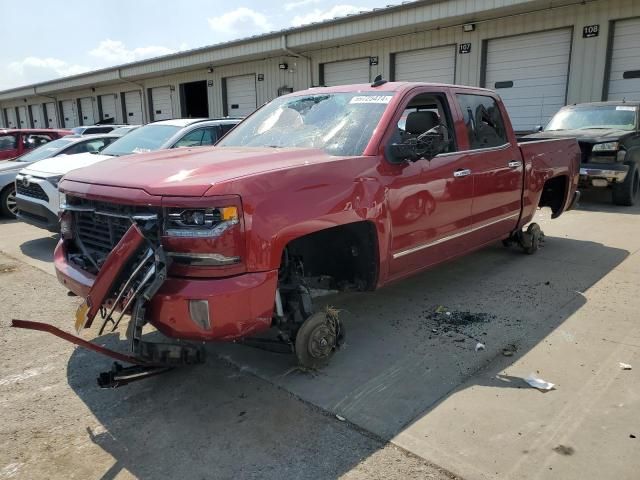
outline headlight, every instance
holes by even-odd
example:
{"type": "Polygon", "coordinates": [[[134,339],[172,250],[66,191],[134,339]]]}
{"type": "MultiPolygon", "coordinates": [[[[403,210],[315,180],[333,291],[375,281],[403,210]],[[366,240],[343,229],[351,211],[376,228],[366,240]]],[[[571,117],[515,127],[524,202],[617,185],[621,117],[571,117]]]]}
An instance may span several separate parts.
{"type": "Polygon", "coordinates": [[[60,176],[51,177],[47,178],[47,182],[48,181],[57,188],[60,181],[63,177],[65,175],[58,175],[60,176]]]}
{"type": "Polygon", "coordinates": [[[617,151],[619,147],[619,143],[617,142],[606,142],[608,143],[603,143],[595,144],[592,150],[594,152],[604,152],[604,151],[608,152],[617,151]]]}
{"type": "Polygon", "coordinates": [[[191,238],[218,237],[228,229],[233,226],[239,223],[239,215],[237,207],[233,206],[225,207],[197,209],[183,209],[171,208],[167,210],[165,226],[165,234],[170,237],[187,237],[191,238]]]}
{"type": "Polygon", "coordinates": [[[64,210],[66,207],[66,194],[62,192],[59,192],[59,210],[64,210]]]}

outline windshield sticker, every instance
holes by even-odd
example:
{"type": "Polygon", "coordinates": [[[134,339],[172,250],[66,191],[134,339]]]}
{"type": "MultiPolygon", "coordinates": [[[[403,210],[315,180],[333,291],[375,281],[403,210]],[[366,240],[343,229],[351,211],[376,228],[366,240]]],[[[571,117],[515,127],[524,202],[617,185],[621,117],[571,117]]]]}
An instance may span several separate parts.
{"type": "Polygon", "coordinates": [[[621,111],[635,111],[635,107],[629,106],[618,106],[617,105],[616,110],[621,111]]]}
{"type": "Polygon", "coordinates": [[[143,153],[150,152],[151,150],[147,148],[135,147],[137,148],[133,149],[132,153],[143,153]]]}
{"type": "Polygon", "coordinates": [[[369,103],[384,104],[388,104],[393,96],[387,95],[377,95],[375,96],[355,96],[350,100],[349,104],[364,104],[369,103]]]}

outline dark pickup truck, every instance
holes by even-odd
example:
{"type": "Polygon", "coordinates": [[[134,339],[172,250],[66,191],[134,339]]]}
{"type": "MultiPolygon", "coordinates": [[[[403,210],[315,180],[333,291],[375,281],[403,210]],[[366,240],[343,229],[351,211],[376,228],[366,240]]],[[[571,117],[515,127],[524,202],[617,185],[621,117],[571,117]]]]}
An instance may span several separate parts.
{"type": "Polygon", "coordinates": [[[580,173],[580,189],[595,188],[611,188],[613,204],[631,206],[636,203],[640,186],[640,173],[638,163],[640,159],[640,141],[639,102],[617,101],[619,102],[601,102],[570,105],[559,110],[544,130],[525,138],[530,139],[576,138],[580,146],[582,154],[580,173]]]}

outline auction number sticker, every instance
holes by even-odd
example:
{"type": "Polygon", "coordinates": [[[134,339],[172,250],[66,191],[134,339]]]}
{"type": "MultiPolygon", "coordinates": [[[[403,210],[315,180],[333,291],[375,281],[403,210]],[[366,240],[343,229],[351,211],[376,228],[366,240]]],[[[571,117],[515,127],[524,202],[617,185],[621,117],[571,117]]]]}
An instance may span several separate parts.
{"type": "Polygon", "coordinates": [[[384,104],[388,104],[393,96],[387,95],[375,95],[373,96],[356,96],[351,99],[349,103],[352,104],[364,104],[369,103],[384,104]]]}
{"type": "Polygon", "coordinates": [[[635,111],[635,107],[631,106],[618,106],[617,105],[616,110],[621,111],[635,111]]]}

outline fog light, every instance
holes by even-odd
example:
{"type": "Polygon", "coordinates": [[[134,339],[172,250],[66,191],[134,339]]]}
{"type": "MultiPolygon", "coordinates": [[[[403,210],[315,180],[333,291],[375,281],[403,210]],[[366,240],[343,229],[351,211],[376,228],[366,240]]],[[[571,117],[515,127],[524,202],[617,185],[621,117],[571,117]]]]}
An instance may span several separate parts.
{"type": "Polygon", "coordinates": [[[211,330],[209,315],[209,305],[207,300],[189,300],[189,311],[192,321],[205,330],[211,330]]]}
{"type": "Polygon", "coordinates": [[[61,215],[60,220],[60,231],[62,238],[68,240],[73,238],[73,230],[72,225],[73,223],[71,214],[68,212],[66,212],[61,215]]]}

